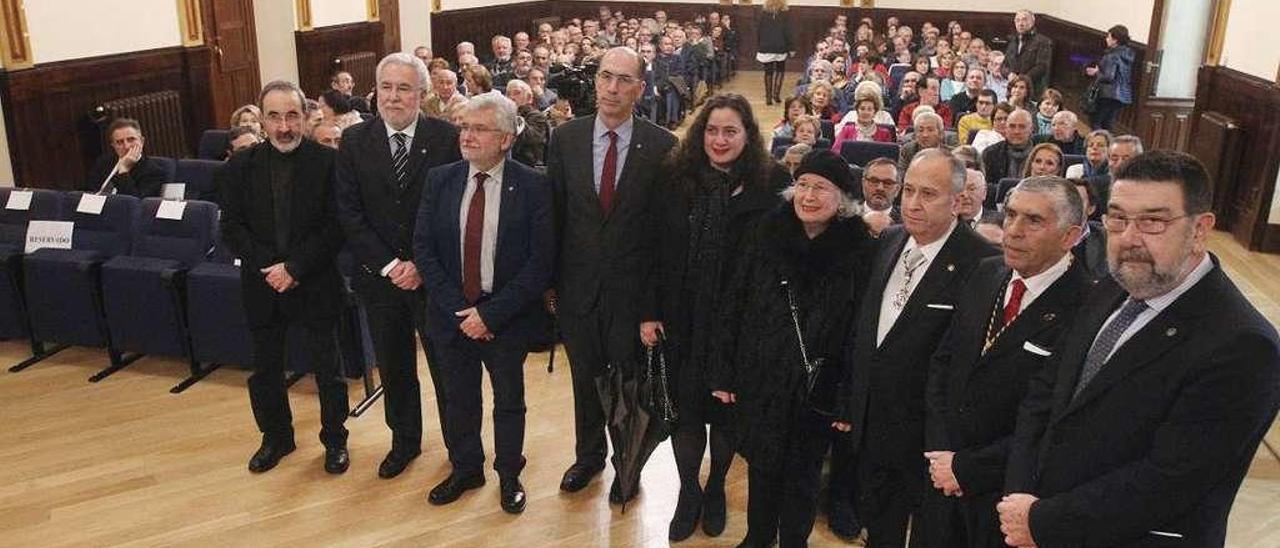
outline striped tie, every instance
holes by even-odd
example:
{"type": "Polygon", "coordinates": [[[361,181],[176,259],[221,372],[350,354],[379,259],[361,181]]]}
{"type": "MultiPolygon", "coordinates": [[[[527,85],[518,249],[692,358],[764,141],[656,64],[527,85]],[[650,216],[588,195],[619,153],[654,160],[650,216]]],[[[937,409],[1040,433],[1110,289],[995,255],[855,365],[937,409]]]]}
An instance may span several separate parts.
{"type": "Polygon", "coordinates": [[[407,165],[409,154],[407,143],[407,135],[401,132],[397,132],[392,135],[395,146],[393,154],[393,168],[395,175],[398,190],[403,190],[407,182],[407,165]]]}

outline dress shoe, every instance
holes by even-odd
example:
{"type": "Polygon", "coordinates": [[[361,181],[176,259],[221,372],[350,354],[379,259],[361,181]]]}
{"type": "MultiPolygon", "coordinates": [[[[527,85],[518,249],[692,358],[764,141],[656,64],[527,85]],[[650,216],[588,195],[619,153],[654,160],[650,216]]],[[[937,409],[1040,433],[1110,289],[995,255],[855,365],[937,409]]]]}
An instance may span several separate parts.
{"type": "Polygon", "coordinates": [[[669,540],[673,542],[683,541],[691,536],[696,529],[699,517],[702,510],[703,494],[699,491],[695,491],[682,489],[678,498],[678,502],[672,519],[669,525],[669,540]]]}
{"type": "Polygon", "coordinates": [[[411,461],[421,454],[421,450],[409,451],[404,451],[393,448],[379,465],[378,474],[380,478],[387,479],[393,478],[402,473],[411,461]]]}
{"type": "Polygon", "coordinates": [[[430,491],[428,499],[432,505],[444,505],[456,501],[465,491],[478,488],[485,484],[485,479],[482,473],[463,475],[453,473],[430,491]]]}
{"type": "Polygon", "coordinates": [[[845,541],[851,542],[859,537],[862,527],[858,520],[852,504],[848,501],[836,500],[834,496],[829,506],[828,517],[829,530],[837,537],[845,541]]]}
{"type": "Polygon", "coordinates": [[[517,477],[503,478],[500,480],[501,496],[501,506],[504,511],[510,514],[519,514],[524,511],[526,502],[526,494],[523,486],[517,477]]]}
{"type": "Polygon", "coordinates": [[[609,498],[609,502],[616,505],[632,501],[638,493],[639,487],[638,483],[635,490],[624,501],[622,493],[621,484],[618,478],[615,477],[610,488],[609,498]]]}
{"type": "Polygon", "coordinates": [[[294,442],[290,441],[282,443],[264,442],[251,458],[248,467],[250,472],[257,473],[262,473],[268,471],[276,466],[282,458],[295,450],[296,446],[294,442]]]}
{"type": "Polygon", "coordinates": [[[564,473],[560,487],[561,491],[572,492],[576,492],[581,490],[589,484],[593,477],[600,473],[603,469],[603,465],[596,465],[574,464],[564,473]]]}
{"type": "Polygon", "coordinates": [[[726,525],[726,500],[723,485],[713,485],[709,483],[703,494],[701,523],[703,532],[709,536],[716,537],[723,533],[726,525]]]}
{"type": "Polygon", "coordinates": [[[331,474],[343,474],[349,467],[350,462],[348,449],[344,446],[340,447],[336,447],[326,448],[324,466],[325,471],[331,474]]]}

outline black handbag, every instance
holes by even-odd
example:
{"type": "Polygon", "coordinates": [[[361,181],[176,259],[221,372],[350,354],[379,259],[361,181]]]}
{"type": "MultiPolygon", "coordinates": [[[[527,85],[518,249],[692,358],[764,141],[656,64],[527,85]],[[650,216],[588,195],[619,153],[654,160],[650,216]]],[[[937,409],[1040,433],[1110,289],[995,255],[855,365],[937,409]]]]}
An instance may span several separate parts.
{"type": "Polygon", "coordinates": [[[805,402],[812,411],[826,417],[832,417],[836,415],[839,379],[835,378],[838,373],[837,369],[829,366],[828,360],[821,357],[811,358],[804,340],[803,330],[800,323],[799,311],[791,284],[788,280],[783,280],[781,284],[787,296],[793,325],[801,355],[805,377],[805,402]]]}
{"type": "Polygon", "coordinates": [[[1095,79],[1084,91],[1081,98],[1081,105],[1083,112],[1092,114],[1097,112],[1097,104],[1100,97],[1101,89],[1100,83],[1095,79]]]}
{"type": "Polygon", "coordinates": [[[660,334],[659,344],[654,347],[646,347],[646,366],[643,373],[646,387],[645,394],[645,403],[649,410],[656,415],[669,426],[676,424],[679,418],[669,384],[670,375],[666,359],[666,338],[660,334]]]}

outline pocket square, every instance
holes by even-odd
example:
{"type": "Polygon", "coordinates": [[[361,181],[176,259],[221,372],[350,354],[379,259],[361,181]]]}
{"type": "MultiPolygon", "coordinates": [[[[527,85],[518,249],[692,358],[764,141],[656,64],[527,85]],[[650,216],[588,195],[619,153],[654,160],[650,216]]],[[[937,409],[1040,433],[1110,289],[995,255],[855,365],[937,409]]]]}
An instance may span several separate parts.
{"type": "Polygon", "coordinates": [[[940,310],[954,310],[954,306],[949,304],[926,304],[927,308],[935,309],[940,310]]]}
{"type": "Polygon", "coordinates": [[[1157,536],[1173,538],[1185,538],[1183,534],[1178,533],[1161,531],[1155,530],[1150,530],[1149,534],[1157,536]]]}
{"type": "Polygon", "coordinates": [[[1041,356],[1051,356],[1052,352],[1037,345],[1029,341],[1026,341],[1023,346],[1023,349],[1031,353],[1041,356]]]}

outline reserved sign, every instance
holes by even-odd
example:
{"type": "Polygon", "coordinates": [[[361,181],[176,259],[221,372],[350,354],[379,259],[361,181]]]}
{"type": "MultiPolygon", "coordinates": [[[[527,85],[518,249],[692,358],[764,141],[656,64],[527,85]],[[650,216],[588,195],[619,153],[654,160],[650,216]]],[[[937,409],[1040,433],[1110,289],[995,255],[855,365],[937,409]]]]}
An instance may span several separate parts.
{"type": "Polygon", "coordinates": [[[24,253],[31,253],[38,249],[44,248],[71,249],[74,226],[74,222],[64,221],[50,221],[34,220],[29,222],[27,232],[24,253]]]}

